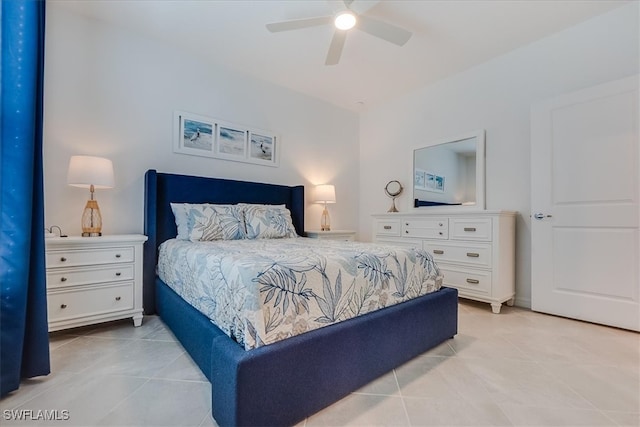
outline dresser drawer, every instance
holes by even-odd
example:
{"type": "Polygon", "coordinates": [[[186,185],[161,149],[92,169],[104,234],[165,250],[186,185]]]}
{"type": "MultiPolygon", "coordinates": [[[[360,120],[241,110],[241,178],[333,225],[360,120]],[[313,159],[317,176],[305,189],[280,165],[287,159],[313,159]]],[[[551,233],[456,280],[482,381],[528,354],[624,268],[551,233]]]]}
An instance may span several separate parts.
{"type": "Polygon", "coordinates": [[[444,286],[454,287],[467,292],[490,295],[491,294],[492,280],[491,272],[478,270],[452,269],[445,267],[440,267],[440,270],[444,277],[443,282],[444,286]]]}
{"type": "Polygon", "coordinates": [[[422,244],[423,246],[422,240],[418,239],[402,238],[403,239],[383,238],[377,238],[375,242],[385,245],[390,245],[403,247],[408,248],[415,248],[422,249],[422,244]]]}
{"type": "Polygon", "coordinates": [[[400,221],[394,220],[378,220],[376,226],[376,234],[380,235],[399,236],[401,235],[400,229],[401,231],[400,221]]]}
{"type": "Polygon", "coordinates": [[[133,283],[126,283],[117,285],[85,287],[70,290],[50,291],[47,296],[48,316],[49,322],[68,319],[90,315],[94,315],[116,311],[133,309],[134,305],[134,288],[133,283]]]}
{"type": "Polygon", "coordinates": [[[109,266],[95,268],[85,268],[81,267],[72,269],[49,269],[47,272],[47,288],[64,287],[107,282],[125,281],[134,279],[134,264],[114,264],[109,266]]]}
{"type": "Polygon", "coordinates": [[[458,240],[467,240],[488,241],[492,241],[492,222],[491,218],[451,218],[451,239],[458,240]]]}
{"type": "Polygon", "coordinates": [[[491,268],[492,264],[492,251],[491,244],[485,243],[461,243],[445,241],[441,242],[425,241],[423,244],[424,249],[429,252],[437,263],[444,262],[459,264],[465,264],[471,266],[485,268],[491,268]]]}
{"type": "Polygon", "coordinates": [[[401,235],[410,237],[440,239],[448,239],[448,218],[435,218],[433,219],[409,219],[402,221],[401,230],[401,235]]]}
{"type": "Polygon", "coordinates": [[[46,256],[46,262],[47,268],[60,267],[105,264],[132,262],[134,261],[134,247],[117,247],[113,248],[76,250],[47,251],[46,256]]]}

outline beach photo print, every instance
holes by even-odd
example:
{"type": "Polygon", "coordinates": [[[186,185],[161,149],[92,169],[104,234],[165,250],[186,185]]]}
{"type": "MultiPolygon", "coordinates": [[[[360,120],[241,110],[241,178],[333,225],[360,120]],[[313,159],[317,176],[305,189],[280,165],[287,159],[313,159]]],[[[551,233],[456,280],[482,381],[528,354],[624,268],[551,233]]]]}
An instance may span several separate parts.
{"type": "Polygon", "coordinates": [[[276,157],[276,137],[272,135],[269,135],[265,132],[250,132],[249,158],[252,162],[257,163],[271,165],[275,165],[276,157]]]}
{"type": "Polygon", "coordinates": [[[174,151],[179,153],[210,157],[213,157],[215,120],[205,117],[183,112],[174,113],[177,130],[174,140],[174,151]]]}
{"type": "Polygon", "coordinates": [[[225,123],[219,123],[217,127],[217,134],[216,153],[217,157],[233,160],[237,160],[241,161],[246,158],[247,131],[237,126],[225,123]]]}

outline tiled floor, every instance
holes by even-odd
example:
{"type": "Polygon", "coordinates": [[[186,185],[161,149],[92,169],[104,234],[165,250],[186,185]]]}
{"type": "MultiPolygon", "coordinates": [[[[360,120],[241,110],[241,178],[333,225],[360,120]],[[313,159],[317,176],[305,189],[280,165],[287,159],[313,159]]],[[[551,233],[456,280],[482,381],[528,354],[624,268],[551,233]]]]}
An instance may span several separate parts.
{"type": "MultiPolygon", "coordinates": [[[[540,314],[522,309],[505,307],[500,315],[493,315],[488,305],[461,301],[459,317],[459,335],[306,420],[301,425],[312,426],[373,425],[416,426],[524,425],[529,426],[640,425],[640,334],[540,314]]],[[[210,414],[210,385],[158,317],[147,316],[141,328],[134,328],[129,320],[53,334],[51,338],[52,375],[24,382],[20,390],[0,401],[1,425],[161,426],[215,426],[210,414]],[[6,410],[68,410],[69,419],[55,422],[10,420],[6,410]]]]}

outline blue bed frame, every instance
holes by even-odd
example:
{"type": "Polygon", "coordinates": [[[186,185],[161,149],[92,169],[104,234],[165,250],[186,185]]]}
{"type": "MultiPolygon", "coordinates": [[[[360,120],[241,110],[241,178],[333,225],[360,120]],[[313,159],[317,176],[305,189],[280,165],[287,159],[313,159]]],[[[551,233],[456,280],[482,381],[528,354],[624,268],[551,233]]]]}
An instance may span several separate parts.
{"type": "Polygon", "coordinates": [[[292,425],[339,400],[345,396],[418,355],[457,334],[457,290],[448,288],[387,308],[269,345],[246,351],[180,297],[155,275],[157,248],[164,241],[176,236],[176,227],[169,203],[250,203],[285,204],[291,210],[294,227],[300,235],[304,235],[304,188],[300,186],[286,186],[161,173],[150,169],[145,176],[145,232],[148,237],[144,252],[144,307],[146,313],[158,313],[182,344],[212,384],[212,414],[219,426],[279,426],[292,425]]]}

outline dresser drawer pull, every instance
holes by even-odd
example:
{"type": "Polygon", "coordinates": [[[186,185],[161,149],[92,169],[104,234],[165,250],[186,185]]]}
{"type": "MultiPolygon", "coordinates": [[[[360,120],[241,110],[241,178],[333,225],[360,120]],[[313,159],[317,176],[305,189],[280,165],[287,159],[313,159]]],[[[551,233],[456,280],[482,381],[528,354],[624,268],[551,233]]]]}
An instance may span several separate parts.
{"type": "Polygon", "coordinates": [[[409,230],[405,230],[405,233],[408,234],[409,234],[409,230]]]}
{"type": "Polygon", "coordinates": [[[442,236],[443,234],[443,232],[439,232],[439,235],[442,236]]]}
{"type": "Polygon", "coordinates": [[[116,254],[115,257],[117,258],[121,258],[121,254],[116,254]]]}
{"type": "Polygon", "coordinates": [[[67,261],[67,258],[66,257],[62,257],[61,256],[60,261],[63,262],[67,261]]]}
{"type": "Polygon", "coordinates": [[[60,308],[63,309],[67,308],[67,305],[65,304],[61,304],[60,308]]]}
{"type": "Polygon", "coordinates": [[[438,224],[441,228],[444,224],[442,222],[438,224]]]}
{"type": "Polygon", "coordinates": [[[115,297],[116,302],[117,301],[120,301],[122,299],[120,298],[122,297],[119,296],[115,297]]]}
{"type": "Polygon", "coordinates": [[[433,253],[439,255],[445,254],[444,253],[444,251],[442,250],[433,250],[433,253]]]}
{"type": "Polygon", "coordinates": [[[385,230],[389,230],[392,229],[392,226],[388,225],[386,225],[383,227],[385,230]]]}
{"type": "Polygon", "coordinates": [[[476,230],[476,228],[474,227],[464,227],[464,231],[467,232],[475,232],[476,230]]]}
{"type": "Polygon", "coordinates": [[[67,278],[65,277],[61,277],[60,280],[62,282],[66,282],[67,280],[67,278]]]}
{"type": "Polygon", "coordinates": [[[480,283],[479,280],[473,279],[471,279],[467,278],[466,281],[467,283],[474,284],[478,284],[480,283]]]}
{"type": "Polygon", "coordinates": [[[466,253],[467,257],[478,258],[480,256],[479,253],[466,253]]]}
{"type": "Polygon", "coordinates": [[[118,277],[121,276],[121,272],[117,272],[114,274],[118,277]]]}
{"type": "Polygon", "coordinates": [[[409,223],[407,222],[404,224],[407,226],[409,226],[409,223]]]}

